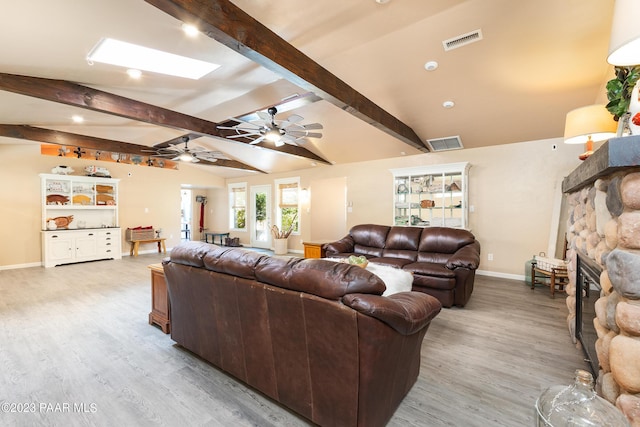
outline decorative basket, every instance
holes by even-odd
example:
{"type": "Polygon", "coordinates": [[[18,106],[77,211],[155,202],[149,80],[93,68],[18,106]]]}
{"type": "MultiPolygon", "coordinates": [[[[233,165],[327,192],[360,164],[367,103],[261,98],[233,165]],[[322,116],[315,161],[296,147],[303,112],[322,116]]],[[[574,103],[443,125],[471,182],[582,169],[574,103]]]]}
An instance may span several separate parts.
{"type": "Polygon", "coordinates": [[[143,240],[149,240],[155,238],[155,231],[153,228],[139,229],[135,229],[127,228],[125,235],[126,241],[143,240]]]}
{"type": "Polygon", "coordinates": [[[559,259],[545,257],[543,253],[542,255],[537,255],[533,257],[536,263],[536,267],[541,270],[552,272],[552,269],[561,270],[567,270],[567,261],[559,259]]]}

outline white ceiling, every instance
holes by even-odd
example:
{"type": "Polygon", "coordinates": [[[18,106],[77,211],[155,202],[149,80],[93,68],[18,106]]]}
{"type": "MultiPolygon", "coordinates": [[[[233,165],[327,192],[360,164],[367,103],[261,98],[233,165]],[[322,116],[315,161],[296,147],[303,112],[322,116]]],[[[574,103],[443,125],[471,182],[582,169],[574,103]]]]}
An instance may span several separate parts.
{"type": "MultiPolygon", "coordinates": [[[[613,0],[539,0],[535,2],[507,0],[394,0],[382,5],[373,0],[234,0],[238,6],[315,61],[413,129],[422,140],[459,135],[465,148],[561,137],[567,111],[604,100],[604,83],[614,74],[606,62],[613,0]],[[441,41],[478,29],[482,30],[483,40],[445,53],[441,41]],[[437,60],[440,68],[430,73],[423,68],[426,61],[437,60]],[[452,110],[441,107],[445,99],[456,102],[452,110]]],[[[305,91],[204,35],[192,40],[181,33],[180,22],[142,0],[31,0],[4,3],[0,37],[3,47],[0,57],[0,72],[67,80],[216,122],[280,102],[282,98],[305,91]],[[140,81],[131,80],[120,67],[86,63],[86,55],[102,37],[110,37],[223,65],[199,81],[145,74],[140,81]]],[[[31,125],[150,146],[185,133],[0,90],[0,123],[31,125]],[[70,116],[79,113],[87,119],[83,125],[71,124],[70,116]]],[[[323,123],[323,138],[309,140],[304,147],[336,164],[416,154],[421,152],[323,100],[282,114],[282,119],[293,112],[304,117],[304,123],[323,123]]],[[[270,173],[310,168],[310,160],[215,138],[199,138],[195,144],[223,151],[228,156],[270,173]]],[[[214,166],[213,172],[228,177],[244,175],[248,172],[214,166]]],[[[24,142],[0,137],[2,143],[24,142]]]]}

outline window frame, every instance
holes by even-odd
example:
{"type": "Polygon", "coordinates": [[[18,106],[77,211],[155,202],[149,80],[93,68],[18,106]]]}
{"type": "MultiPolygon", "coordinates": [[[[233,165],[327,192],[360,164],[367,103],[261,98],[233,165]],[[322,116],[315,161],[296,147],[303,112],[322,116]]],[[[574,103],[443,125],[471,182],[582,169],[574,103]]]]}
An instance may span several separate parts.
{"type": "Polygon", "coordinates": [[[301,225],[301,194],[300,177],[292,177],[274,180],[275,196],[275,223],[282,232],[282,224],[283,214],[282,216],[283,209],[295,207],[297,214],[296,223],[297,221],[297,228],[292,231],[291,235],[300,235],[301,225]],[[293,188],[293,187],[297,188],[296,200],[296,204],[283,204],[282,190],[286,188],[293,188]]]}
{"type": "Polygon", "coordinates": [[[232,231],[247,231],[248,209],[248,188],[246,182],[241,182],[237,183],[232,183],[228,184],[229,222],[229,229],[232,231]],[[235,211],[240,209],[244,207],[244,227],[236,227],[237,222],[236,214],[238,213],[235,211]],[[241,205],[236,205],[236,194],[242,192],[244,193],[244,206],[241,205]]]}

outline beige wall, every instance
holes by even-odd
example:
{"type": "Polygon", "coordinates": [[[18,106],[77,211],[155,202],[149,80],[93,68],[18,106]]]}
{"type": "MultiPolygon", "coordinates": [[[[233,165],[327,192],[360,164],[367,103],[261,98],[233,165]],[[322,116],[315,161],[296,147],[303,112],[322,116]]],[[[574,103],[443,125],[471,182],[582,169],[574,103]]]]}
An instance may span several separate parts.
{"type": "Polygon", "coordinates": [[[114,178],[120,178],[119,195],[119,215],[120,225],[123,231],[123,254],[128,254],[129,248],[124,239],[124,230],[128,227],[145,226],[150,225],[163,230],[162,236],[167,238],[167,247],[173,247],[180,242],[180,185],[190,185],[198,187],[224,187],[224,181],[210,171],[187,166],[176,170],[166,170],[157,168],[71,158],[63,158],[40,155],[40,148],[38,144],[0,144],[0,181],[2,185],[0,204],[0,238],[3,243],[0,247],[0,268],[4,267],[33,265],[41,263],[41,245],[40,240],[41,218],[40,173],[49,173],[54,166],[62,164],[72,167],[78,175],[86,165],[94,165],[106,167],[114,178]]]}
{"type": "MultiPolygon", "coordinates": [[[[377,161],[331,166],[322,166],[285,174],[257,175],[225,181],[215,175],[215,167],[210,170],[185,166],[178,171],[76,159],[41,156],[37,144],[0,144],[2,194],[0,232],[3,244],[0,248],[0,267],[30,265],[40,262],[40,182],[38,174],[50,172],[51,168],[62,163],[79,170],[89,163],[107,167],[115,178],[120,178],[120,224],[123,229],[139,225],[151,225],[162,228],[170,248],[180,240],[180,187],[185,184],[194,187],[194,194],[207,194],[205,227],[211,230],[228,230],[226,182],[245,182],[249,185],[271,184],[278,178],[299,176],[303,188],[310,188],[313,199],[313,183],[345,176],[347,185],[347,202],[352,204],[352,212],[347,213],[347,227],[362,223],[391,224],[393,216],[392,203],[393,184],[390,169],[467,161],[471,163],[469,175],[469,204],[474,206],[475,212],[469,214],[470,229],[482,244],[482,271],[501,276],[518,278],[524,274],[524,262],[539,252],[547,250],[552,228],[552,217],[561,179],[581,163],[577,158],[584,147],[564,145],[560,139],[548,140],[402,157],[377,161]],[[486,260],[489,253],[493,253],[494,261],[486,260]],[[557,145],[557,150],[552,151],[552,144],[557,145]]],[[[303,207],[301,217],[301,234],[290,238],[289,248],[302,253],[302,242],[318,235],[311,228],[313,211],[303,207]]],[[[249,233],[231,233],[245,244],[249,242],[249,233]]],[[[199,223],[199,204],[194,204],[194,224],[199,223]]],[[[123,251],[128,254],[128,245],[123,243],[123,251]]]]}

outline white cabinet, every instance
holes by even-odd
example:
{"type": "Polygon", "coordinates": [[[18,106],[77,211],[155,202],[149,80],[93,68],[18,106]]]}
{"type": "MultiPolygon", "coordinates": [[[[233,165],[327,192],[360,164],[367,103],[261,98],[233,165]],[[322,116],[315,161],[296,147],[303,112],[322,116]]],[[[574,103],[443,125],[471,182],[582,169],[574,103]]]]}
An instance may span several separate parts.
{"type": "Polygon", "coordinates": [[[118,179],[77,176],[69,176],[49,174],[41,174],[42,190],[42,259],[45,267],[71,263],[104,259],[121,259],[121,231],[118,225],[118,179]]]}
{"type": "Polygon", "coordinates": [[[67,230],[51,231],[42,231],[42,238],[43,263],[45,267],[52,267],[58,265],[80,262],[107,259],[121,259],[121,243],[120,228],[104,229],[67,230]]]}
{"type": "Polygon", "coordinates": [[[393,224],[409,226],[437,226],[461,228],[468,228],[468,171],[471,165],[467,162],[390,170],[394,178],[394,200],[393,207],[394,211],[393,224]]]}

